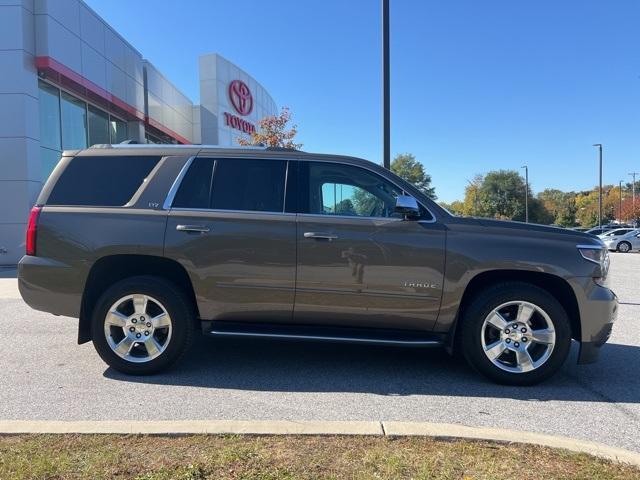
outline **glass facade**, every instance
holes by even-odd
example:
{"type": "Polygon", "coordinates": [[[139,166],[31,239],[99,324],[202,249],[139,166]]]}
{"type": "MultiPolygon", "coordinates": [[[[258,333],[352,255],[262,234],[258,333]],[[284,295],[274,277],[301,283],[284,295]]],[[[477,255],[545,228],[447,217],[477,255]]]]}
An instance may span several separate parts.
{"type": "Polygon", "coordinates": [[[82,149],[94,144],[117,143],[127,140],[128,134],[126,121],[120,119],[80,99],[45,82],[39,81],[39,90],[40,134],[40,151],[42,170],[42,181],[46,180],[60,158],[62,150],[82,149]]]}

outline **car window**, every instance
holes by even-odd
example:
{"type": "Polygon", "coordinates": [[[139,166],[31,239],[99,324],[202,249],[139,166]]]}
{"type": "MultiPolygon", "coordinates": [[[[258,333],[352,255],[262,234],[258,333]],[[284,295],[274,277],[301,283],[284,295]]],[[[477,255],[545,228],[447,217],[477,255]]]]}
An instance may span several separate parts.
{"type": "Polygon", "coordinates": [[[172,206],[178,208],[204,209],[209,208],[211,183],[214,160],[207,158],[197,158],[192,163],[184,177],[177,192],[172,206]]]}
{"type": "MultiPolygon", "coordinates": [[[[399,195],[404,194],[403,190],[381,176],[366,169],[356,166],[330,162],[300,162],[300,176],[301,180],[299,209],[301,213],[342,216],[361,217],[402,218],[395,211],[396,200],[399,195]]],[[[430,213],[422,207],[422,218],[431,218],[430,213]]]]}
{"type": "Polygon", "coordinates": [[[211,208],[225,210],[257,211],[266,212],[283,212],[287,161],[282,160],[256,159],[220,159],[215,162],[211,195],[211,208]]]}
{"type": "Polygon", "coordinates": [[[90,206],[122,206],[128,203],[150,173],[160,160],[160,156],[83,156],[73,158],[63,172],[53,188],[47,200],[47,205],[90,206]]]}
{"type": "Polygon", "coordinates": [[[394,186],[378,175],[358,167],[347,165],[326,162],[310,162],[308,166],[308,200],[309,213],[328,215],[373,217],[390,217],[399,216],[394,211],[397,196],[403,193],[401,189],[394,186]]]}

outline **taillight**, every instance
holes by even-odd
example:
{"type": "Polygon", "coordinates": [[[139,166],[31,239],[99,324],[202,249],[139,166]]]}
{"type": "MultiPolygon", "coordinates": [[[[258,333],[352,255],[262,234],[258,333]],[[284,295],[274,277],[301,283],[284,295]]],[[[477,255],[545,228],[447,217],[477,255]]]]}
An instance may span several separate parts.
{"type": "Polygon", "coordinates": [[[35,256],[36,254],[37,226],[39,215],[41,211],[41,206],[34,206],[31,210],[29,216],[27,228],[26,241],[26,255],[35,256]]]}

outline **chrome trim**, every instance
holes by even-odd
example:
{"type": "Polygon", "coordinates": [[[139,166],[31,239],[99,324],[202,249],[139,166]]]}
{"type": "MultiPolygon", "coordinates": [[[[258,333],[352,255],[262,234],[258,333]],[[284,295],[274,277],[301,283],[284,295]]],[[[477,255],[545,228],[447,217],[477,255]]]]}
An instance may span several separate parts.
{"type": "Polygon", "coordinates": [[[588,244],[580,244],[575,246],[578,249],[596,249],[596,250],[605,248],[602,246],[604,245],[588,244]]]}
{"type": "Polygon", "coordinates": [[[213,209],[193,208],[187,208],[177,207],[170,210],[175,211],[190,211],[195,212],[218,213],[247,214],[256,214],[275,215],[292,216],[296,216],[297,214],[289,212],[258,211],[236,210],[213,209]]]}
{"type": "Polygon", "coordinates": [[[186,161],[173,183],[163,203],[162,210],[170,210],[176,194],[179,187],[186,173],[196,157],[192,156],[186,161]]]}
{"type": "Polygon", "coordinates": [[[305,232],[303,236],[304,236],[304,238],[316,239],[329,240],[329,241],[333,240],[338,239],[338,236],[334,234],[315,232],[305,232]]]}
{"type": "Polygon", "coordinates": [[[221,336],[240,337],[269,338],[295,340],[304,340],[321,341],[341,343],[354,343],[374,345],[418,346],[440,346],[444,344],[436,340],[398,340],[355,337],[322,336],[312,335],[303,335],[270,333],[228,331],[227,331],[212,330],[208,332],[210,335],[221,336]]]}
{"type": "Polygon", "coordinates": [[[176,230],[178,231],[187,232],[204,233],[208,233],[210,230],[210,228],[202,225],[183,225],[181,224],[176,226],[176,230]]]}
{"type": "MultiPolygon", "coordinates": [[[[319,214],[302,213],[298,214],[301,218],[308,217],[313,217],[334,219],[337,218],[353,219],[372,220],[394,222],[398,222],[405,221],[401,218],[395,217],[369,217],[353,215],[341,215],[323,214],[319,214]]],[[[430,223],[429,221],[425,221],[423,222],[430,223]]],[[[417,223],[422,221],[416,221],[417,223]]]]}

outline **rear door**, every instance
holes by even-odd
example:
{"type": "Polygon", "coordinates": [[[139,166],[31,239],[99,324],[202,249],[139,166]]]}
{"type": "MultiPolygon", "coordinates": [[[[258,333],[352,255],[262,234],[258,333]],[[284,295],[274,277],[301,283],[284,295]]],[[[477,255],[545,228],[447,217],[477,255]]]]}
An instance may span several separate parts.
{"type": "Polygon", "coordinates": [[[406,220],[394,213],[395,199],[403,190],[376,173],[359,166],[328,162],[300,162],[299,180],[298,251],[297,283],[294,316],[295,323],[430,330],[436,322],[441,300],[445,260],[445,230],[424,207],[421,221],[406,220]]]}
{"type": "Polygon", "coordinates": [[[185,267],[193,282],[201,318],[209,320],[260,321],[291,321],[293,306],[296,261],[295,214],[284,212],[285,189],[288,161],[252,158],[196,158],[192,162],[177,192],[169,214],[165,239],[165,255],[178,261],[185,267]]]}

